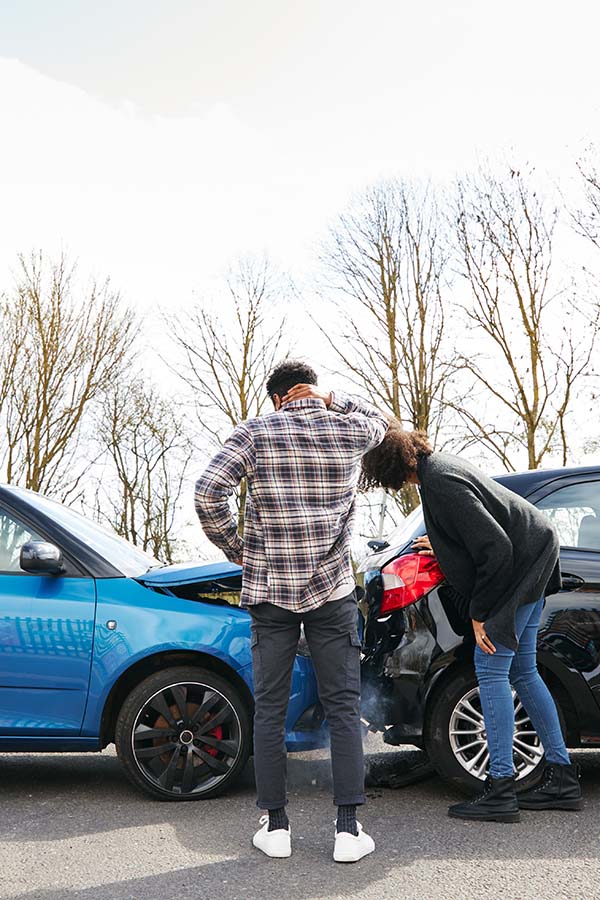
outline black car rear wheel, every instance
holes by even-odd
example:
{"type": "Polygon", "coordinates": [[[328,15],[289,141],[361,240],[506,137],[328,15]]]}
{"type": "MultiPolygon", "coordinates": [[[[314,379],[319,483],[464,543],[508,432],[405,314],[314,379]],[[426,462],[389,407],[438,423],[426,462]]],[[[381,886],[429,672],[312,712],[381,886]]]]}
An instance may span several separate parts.
{"type": "Polygon", "coordinates": [[[247,708],[235,689],[223,678],[207,670],[193,667],[176,667],[151,675],[134,688],[125,701],[118,716],[115,734],[117,753],[131,781],[152,797],[165,800],[197,800],[217,796],[232,784],[248,759],[251,745],[251,723],[247,708]]]}
{"type": "MultiPolygon", "coordinates": [[[[477,681],[474,671],[462,670],[453,674],[436,693],[432,700],[425,725],[425,746],[432,764],[443,777],[453,782],[462,789],[472,792],[477,791],[488,774],[489,766],[489,756],[477,681]]],[[[515,733],[513,743],[514,764],[519,788],[529,786],[538,780],[544,765],[543,748],[530,720],[519,700],[515,694],[515,733]]]]}

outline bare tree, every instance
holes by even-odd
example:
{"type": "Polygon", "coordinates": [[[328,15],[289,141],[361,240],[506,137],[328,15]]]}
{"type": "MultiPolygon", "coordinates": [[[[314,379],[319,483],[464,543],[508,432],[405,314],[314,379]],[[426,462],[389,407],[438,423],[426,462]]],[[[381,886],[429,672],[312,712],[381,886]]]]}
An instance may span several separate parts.
{"type": "MultiPolygon", "coordinates": [[[[168,323],[176,347],[183,356],[184,364],[178,363],[174,370],[190,390],[199,425],[212,441],[221,442],[238,423],[261,413],[268,399],[265,389],[266,378],[276,359],[282,352],[285,318],[280,311],[282,290],[286,289],[282,279],[266,261],[241,260],[227,278],[227,302],[221,302],[219,314],[215,314],[198,304],[190,315],[174,317],[168,323]]],[[[242,529],[247,485],[241,484],[238,504],[240,529],[242,529]]]]}
{"type": "Polygon", "coordinates": [[[193,448],[183,422],[174,404],[161,397],[155,388],[139,377],[131,383],[117,385],[106,396],[98,422],[98,440],[105,453],[105,465],[96,493],[96,515],[110,524],[122,537],[168,563],[173,563],[179,547],[172,533],[193,448]]]}
{"type": "Polygon", "coordinates": [[[63,256],[57,262],[47,262],[41,252],[19,257],[19,269],[14,292],[2,298],[0,305],[0,412],[4,434],[3,449],[6,481],[67,499],[76,490],[89,461],[82,465],[75,458],[87,413],[108,386],[124,368],[136,330],[131,312],[122,310],[119,296],[110,290],[108,282],[100,285],[93,283],[85,290],[77,286],[74,279],[75,269],[63,256]]]}
{"type": "Polygon", "coordinates": [[[463,307],[471,328],[472,345],[461,359],[475,386],[459,407],[473,442],[483,441],[508,470],[514,469],[514,451],[525,450],[530,469],[538,468],[548,453],[559,448],[565,465],[568,452],[567,419],[579,380],[588,372],[598,331],[598,315],[584,312],[585,301],[558,285],[552,277],[553,237],[559,210],[548,205],[522,173],[511,168],[505,176],[483,169],[475,176],[465,179],[458,184],[456,224],[461,268],[470,293],[463,307]]]}
{"type": "Polygon", "coordinates": [[[600,250],[600,175],[593,161],[591,150],[587,156],[576,163],[583,183],[584,201],[584,206],[573,215],[577,231],[591,242],[596,248],[600,250]]]}
{"type": "MultiPolygon", "coordinates": [[[[435,443],[439,436],[446,391],[453,369],[446,345],[446,327],[442,297],[447,269],[447,252],[436,201],[430,188],[414,187],[402,181],[391,181],[369,189],[350,211],[341,217],[333,230],[322,257],[328,276],[327,284],[337,314],[335,336],[326,329],[322,330],[337,358],[351,379],[374,403],[410,426],[427,431],[435,443]]],[[[416,491],[410,488],[401,492],[401,505],[406,513],[418,503],[416,491]]]]}

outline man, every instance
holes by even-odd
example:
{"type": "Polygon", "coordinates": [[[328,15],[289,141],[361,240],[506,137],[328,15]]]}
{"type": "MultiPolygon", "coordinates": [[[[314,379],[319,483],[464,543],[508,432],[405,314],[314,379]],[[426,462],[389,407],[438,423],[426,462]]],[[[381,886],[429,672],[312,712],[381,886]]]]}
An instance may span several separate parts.
{"type": "Polygon", "coordinates": [[[286,857],[291,855],[291,832],[287,818],[285,724],[294,661],[302,622],[314,664],[320,697],[330,727],[334,801],[339,809],[333,859],[342,862],[356,861],[374,850],[374,843],[356,820],[356,806],[364,803],[364,768],[360,714],[360,647],[350,545],[356,491],[363,455],[382,441],[387,429],[387,419],[371,407],[347,397],[318,391],[316,373],[304,363],[286,359],[272,371],[266,386],[276,411],[239,424],[196,484],[196,508],[206,535],[233,561],[244,563],[241,602],[252,615],[252,653],[255,694],[254,755],[259,808],[269,811],[252,842],[269,857],[286,857]],[[242,542],[227,501],[244,476],[248,486],[242,542]]]}

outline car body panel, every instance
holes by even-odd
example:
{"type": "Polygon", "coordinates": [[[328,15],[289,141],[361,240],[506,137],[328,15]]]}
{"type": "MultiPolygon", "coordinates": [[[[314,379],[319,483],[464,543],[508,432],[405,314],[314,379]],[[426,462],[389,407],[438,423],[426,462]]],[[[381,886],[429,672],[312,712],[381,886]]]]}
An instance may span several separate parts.
{"type": "Polygon", "coordinates": [[[122,578],[97,580],[97,614],[92,671],[90,682],[88,706],[81,736],[91,736],[98,733],[105,702],[115,682],[132,666],[150,656],[178,651],[198,652],[219,659],[236,673],[251,663],[248,614],[236,607],[202,604],[153,591],[134,580],[122,578]],[[114,628],[108,628],[108,622],[117,624],[114,628]]]}
{"type": "Polygon", "coordinates": [[[226,578],[237,576],[241,577],[242,569],[239,565],[225,561],[215,563],[189,562],[170,565],[152,569],[137,578],[142,584],[152,587],[168,587],[198,582],[199,583],[213,579],[226,578]]]}
{"type": "MultiPolygon", "coordinates": [[[[457,632],[447,612],[452,600],[441,601],[445,587],[440,587],[411,607],[393,614],[398,617],[396,644],[374,665],[373,655],[368,652],[363,663],[363,714],[370,723],[382,730],[393,726],[395,734],[394,743],[413,743],[420,747],[428,701],[439,680],[454,666],[472,667],[474,644],[472,635],[457,632]]],[[[541,670],[551,674],[555,683],[566,691],[573,704],[578,724],[578,735],[572,738],[574,745],[597,733],[600,723],[596,693],[590,690],[571,645],[567,643],[568,654],[557,646],[557,620],[563,624],[560,637],[568,622],[579,621],[581,606],[571,607],[570,591],[548,596],[542,616],[538,641],[538,664],[541,670]]]]}
{"type": "Polygon", "coordinates": [[[0,574],[0,735],[79,735],[85,711],[92,659],[95,611],[95,581],[90,578],[66,578],[24,574],[0,574]]]}

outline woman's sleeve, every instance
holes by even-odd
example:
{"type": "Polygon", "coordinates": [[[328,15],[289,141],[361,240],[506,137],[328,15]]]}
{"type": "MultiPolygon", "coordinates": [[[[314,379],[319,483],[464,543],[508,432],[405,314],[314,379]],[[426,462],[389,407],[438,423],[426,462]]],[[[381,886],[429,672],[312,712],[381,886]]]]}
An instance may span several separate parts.
{"type": "Polygon", "coordinates": [[[477,495],[467,485],[459,484],[444,497],[441,506],[442,513],[437,515],[449,535],[456,534],[460,536],[460,541],[471,558],[475,569],[475,579],[471,595],[469,611],[470,617],[478,621],[485,621],[506,588],[513,565],[513,547],[508,535],[487,510],[477,495]]]}

